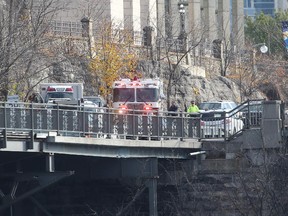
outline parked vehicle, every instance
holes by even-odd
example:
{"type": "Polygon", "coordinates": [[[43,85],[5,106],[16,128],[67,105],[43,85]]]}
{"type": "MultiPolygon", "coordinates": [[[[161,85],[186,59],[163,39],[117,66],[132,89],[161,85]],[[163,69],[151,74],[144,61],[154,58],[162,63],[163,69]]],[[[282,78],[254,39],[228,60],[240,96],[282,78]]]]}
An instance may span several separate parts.
{"type": "Polygon", "coordinates": [[[199,108],[200,112],[212,110],[217,111],[229,111],[237,107],[237,104],[233,101],[211,101],[209,102],[203,102],[199,104],[199,108]]]}
{"type": "Polygon", "coordinates": [[[47,108],[55,108],[57,107],[63,109],[76,109],[75,107],[79,105],[83,102],[83,83],[40,83],[39,86],[39,91],[37,92],[32,93],[29,97],[29,101],[35,103],[42,104],[44,105],[39,105],[47,108]]]}
{"type": "Polygon", "coordinates": [[[44,103],[52,103],[66,101],[72,101],[79,102],[83,97],[83,83],[42,83],[39,85],[40,89],[39,93],[43,99],[44,103]]]}
{"type": "Polygon", "coordinates": [[[226,135],[230,136],[242,130],[244,125],[242,120],[237,117],[237,115],[230,115],[229,113],[216,111],[207,111],[201,113],[201,118],[200,122],[201,128],[201,134],[203,138],[208,137],[222,137],[226,134],[226,135]]]}
{"type": "Polygon", "coordinates": [[[97,105],[99,107],[104,107],[106,106],[106,102],[103,97],[99,96],[84,96],[83,99],[84,97],[84,101],[90,101],[97,105]]]}

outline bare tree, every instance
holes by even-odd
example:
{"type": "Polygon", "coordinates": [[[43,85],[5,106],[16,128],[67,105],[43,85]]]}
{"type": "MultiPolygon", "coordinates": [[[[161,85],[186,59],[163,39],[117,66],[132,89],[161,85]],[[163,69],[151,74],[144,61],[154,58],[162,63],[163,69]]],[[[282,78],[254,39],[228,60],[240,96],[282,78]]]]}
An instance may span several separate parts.
{"type": "Polygon", "coordinates": [[[5,98],[10,94],[19,94],[22,98],[26,99],[30,90],[38,83],[49,76],[49,74],[43,72],[52,65],[47,59],[52,59],[53,53],[52,48],[51,50],[52,40],[49,36],[50,24],[54,16],[61,8],[58,0],[50,0],[46,1],[42,0],[36,1],[32,0],[28,1],[20,0],[11,0],[1,7],[0,28],[0,72],[1,76],[0,80],[1,86],[1,95],[5,98]]]}
{"type": "Polygon", "coordinates": [[[264,149],[259,150],[257,155],[243,155],[250,166],[242,170],[235,175],[234,190],[226,190],[234,207],[241,215],[285,215],[287,210],[287,193],[288,187],[286,179],[288,174],[287,170],[287,158],[281,150],[264,149]]]}
{"type": "MultiPolygon", "coordinates": [[[[207,30],[208,29],[204,27],[196,24],[194,26],[190,26],[190,30],[186,32],[182,31],[179,36],[179,32],[172,29],[169,30],[169,34],[164,34],[166,33],[160,31],[162,26],[155,26],[158,34],[156,40],[155,48],[157,57],[152,59],[156,59],[158,63],[166,68],[161,72],[157,75],[165,80],[165,84],[167,97],[167,109],[170,105],[172,95],[173,98],[173,90],[181,85],[181,80],[183,77],[193,66],[191,62],[191,54],[198,48],[203,44],[207,30]]],[[[169,17],[165,20],[169,19],[170,26],[173,26],[173,22],[178,21],[169,17]]]]}
{"type": "Polygon", "coordinates": [[[288,80],[288,77],[285,71],[286,71],[285,61],[280,60],[274,55],[263,54],[255,48],[250,44],[247,49],[243,52],[238,54],[235,60],[229,65],[229,69],[230,73],[226,76],[231,79],[238,84],[241,97],[241,101],[248,98],[253,98],[257,97],[257,93],[262,92],[263,94],[262,98],[265,97],[275,100],[281,100],[286,101],[287,96],[286,91],[286,84],[288,80]]]}
{"type": "Polygon", "coordinates": [[[237,30],[234,29],[233,36],[227,37],[227,36],[230,31],[230,24],[228,21],[226,24],[225,22],[221,30],[226,37],[223,36],[223,37],[218,40],[216,40],[214,44],[217,52],[220,58],[220,63],[221,73],[222,77],[227,75],[227,71],[230,66],[232,63],[237,61],[238,59],[236,58],[239,53],[243,52],[243,47],[241,47],[241,43],[243,35],[242,34],[241,28],[237,30]]]}

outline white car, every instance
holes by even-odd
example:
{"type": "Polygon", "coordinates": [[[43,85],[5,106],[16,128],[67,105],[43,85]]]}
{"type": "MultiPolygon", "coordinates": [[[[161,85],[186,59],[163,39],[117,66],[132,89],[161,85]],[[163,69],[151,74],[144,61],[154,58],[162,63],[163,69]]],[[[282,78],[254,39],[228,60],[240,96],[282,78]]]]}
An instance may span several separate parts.
{"type": "Polygon", "coordinates": [[[233,101],[211,101],[209,102],[203,102],[199,104],[199,108],[200,112],[212,110],[216,111],[226,111],[226,112],[231,110],[237,107],[237,104],[233,101]]]}
{"type": "Polygon", "coordinates": [[[85,103],[86,100],[88,104],[90,102],[91,102],[95,104],[99,107],[103,107],[106,106],[106,103],[103,97],[99,96],[84,96],[83,98],[85,103]]]}
{"type": "Polygon", "coordinates": [[[213,111],[207,111],[201,113],[200,127],[201,131],[201,136],[202,138],[209,137],[226,137],[230,136],[239,132],[243,129],[244,124],[242,120],[232,115],[232,116],[225,112],[213,111]]]}

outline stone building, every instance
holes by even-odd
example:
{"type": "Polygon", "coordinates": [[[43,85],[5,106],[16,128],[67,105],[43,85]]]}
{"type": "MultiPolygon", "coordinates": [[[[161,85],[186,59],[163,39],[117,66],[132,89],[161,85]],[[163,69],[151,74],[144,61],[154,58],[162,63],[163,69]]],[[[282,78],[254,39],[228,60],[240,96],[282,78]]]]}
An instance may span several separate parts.
{"type": "Polygon", "coordinates": [[[80,0],[76,1],[68,0],[61,0],[66,9],[59,11],[55,19],[55,30],[61,32],[65,31],[80,32],[80,20],[84,17],[89,17],[93,22],[94,31],[97,32],[97,27],[105,20],[113,23],[115,28],[128,29],[133,32],[135,45],[139,45],[143,44],[143,29],[148,26],[153,27],[155,39],[160,37],[165,38],[169,37],[173,39],[178,38],[182,31],[192,34],[200,29],[204,34],[205,40],[203,40],[204,46],[211,48],[214,40],[221,40],[232,41],[234,45],[242,47],[244,43],[244,4],[243,0],[232,1],[228,0],[135,0],[105,0],[80,0]],[[183,9],[180,13],[180,6],[183,9]]]}

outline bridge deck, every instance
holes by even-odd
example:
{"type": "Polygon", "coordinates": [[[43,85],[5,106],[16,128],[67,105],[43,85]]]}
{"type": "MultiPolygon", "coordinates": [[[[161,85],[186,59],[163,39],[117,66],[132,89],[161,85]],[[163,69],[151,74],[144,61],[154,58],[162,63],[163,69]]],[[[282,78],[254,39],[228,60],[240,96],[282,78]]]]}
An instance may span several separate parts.
{"type": "Polygon", "coordinates": [[[201,148],[201,142],[195,139],[189,139],[181,141],[176,139],[155,141],[149,140],[138,140],[116,139],[93,138],[69,137],[53,136],[49,136],[46,140],[43,146],[43,152],[63,154],[81,155],[103,157],[126,158],[142,158],[146,157],[169,158],[185,158],[189,157],[189,153],[197,151],[201,148]]]}
{"type": "Polygon", "coordinates": [[[185,158],[189,157],[189,153],[197,151],[201,148],[201,143],[196,139],[185,139],[182,141],[178,139],[162,140],[157,141],[149,140],[133,140],[112,138],[108,139],[102,138],[69,137],[62,136],[49,136],[44,139],[35,139],[33,143],[28,139],[20,139],[14,140],[10,138],[7,139],[5,148],[0,148],[0,152],[10,151],[15,152],[25,152],[44,153],[63,154],[76,155],[119,158],[140,158],[147,157],[170,158],[185,158]]]}

